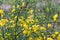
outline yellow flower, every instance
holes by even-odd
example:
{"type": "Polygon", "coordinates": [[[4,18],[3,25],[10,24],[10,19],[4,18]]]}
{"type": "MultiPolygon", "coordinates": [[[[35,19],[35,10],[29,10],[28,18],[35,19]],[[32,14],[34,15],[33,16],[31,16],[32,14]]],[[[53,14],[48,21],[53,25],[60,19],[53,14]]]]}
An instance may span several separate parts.
{"type": "Polygon", "coordinates": [[[0,22],[0,26],[4,26],[5,24],[6,23],[0,22]]]}
{"type": "Polygon", "coordinates": [[[14,20],[11,20],[8,22],[13,23],[14,23],[14,20]]]}
{"type": "Polygon", "coordinates": [[[27,24],[23,22],[22,27],[23,25],[24,29],[28,29],[28,24],[27,24]]]}
{"type": "Polygon", "coordinates": [[[0,20],[0,26],[4,26],[8,21],[7,19],[4,19],[0,20]]]}
{"type": "Polygon", "coordinates": [[[16,16],[13,18],[16,19],[18,17],[16,16]]]}
{"type": "Polygon", "coordinates": [[[30,19],[34,17],[34,16],[35,15],[31,15],[27,17],[30,19]]]}
{"type": "Polygon", "coordinates": [[[52,34],[52,38],[55,38],[57,36],[54,34],[52,34]]]}
{"type": "Polygon", "coordinates": [[[0,16],[2,16],[3,18],[4,14],[3,15],[4,11],[2,10],[0,10],[0,16]]]}
{"type": "Polygon", "coordinates": [[[31,30],[30,32],[29,30],[27,35],[29,36],[31,34],[31,30]]]}
{"type": "Polygon", "coordinates": [[[15,12],[15,9],[12,9],[11,13],[12,11],[12,13],[15,12]]]}
{"type": "Polygon", "coordinates": [[[23,1],[21,6],[24,7],[25,7],[25,3],[23,1]]]}
{"type": "Polygon", "coordinates": [[[59,34],[59,32],[55,32],[55,35],[59,34]]]}
{"type": "Polygon", "coordinates": [[[0,14],[3,13],[3,10],[0,10],[0,14]]]}
{"type": "Polygon", "coordinates": [[[33,40],[33,38],[31,37],[29,37],[29,40],[33,40]]]}
{"type": "Polygon", "coordinates": [[[47,38],[47,40],[54,40],[51,38],[47,38]]]}
{"type": "Polygon", "coordinates": [[[48,23],[48,28],[51,28],[52,26],[52,24],[48,23]]]}
{"type": "Polygon", "coordinates": [[[27,30],[23,30],[23,34],[25,35],[29,32],[27,30]]]}
{"type": "Polygon", "coordinates": [[[6,23],[7,21],[8,23],[8,19],[2,19],[2,21],[6,23]]]}
{"type": "Polygon", "coordinates": [[[40,27],[40,30],[46,30],[46,28],[44,27],[40,27]]]}
{"type": "Polygon", "coordinates": [[[53,20],[56,21],[58,16],[58,14],[56,14],[53,16],[53,20]]]}
{"type": "Polygon", "coordinates": [[[38,37],[36,40],[43,40],[42,37],[38,37]]]}
{"type": "Polygon", "coordinates": [[[32,28],[35,33],[38,29],[38,26],[40,25],[33,25],[32,28]]]}
{"type": "Polygon", "coordinates": [[[1,26],[2,22],[0,19],[0,24],[1,26]]]}
{"type": "Polygon", "coordinates": [[[57,38],[57,40],[60,40],[60,33],[57,38]]]}
{"type": "Polygon", "coordinates": [[[26,22],[29,24],[33,24],[34,22],[34,20],[32,19],[26,19],[26,22]]]}
{"type": "Polygon", "coordinates": [[[28,12],[32,14],[34,10],[30,9],[32,10],[28,10],[30,11],[28,12]]]}

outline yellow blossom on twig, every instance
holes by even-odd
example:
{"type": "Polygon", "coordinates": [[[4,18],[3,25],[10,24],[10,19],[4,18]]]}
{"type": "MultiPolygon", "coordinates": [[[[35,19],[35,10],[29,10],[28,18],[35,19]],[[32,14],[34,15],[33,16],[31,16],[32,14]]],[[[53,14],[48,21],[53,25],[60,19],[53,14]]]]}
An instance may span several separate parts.
{"type": "Polygon", "coordinates": [[[58,14],[56,14],[53,16],[53,20],[56,21],[58,16],[58,14]]]}

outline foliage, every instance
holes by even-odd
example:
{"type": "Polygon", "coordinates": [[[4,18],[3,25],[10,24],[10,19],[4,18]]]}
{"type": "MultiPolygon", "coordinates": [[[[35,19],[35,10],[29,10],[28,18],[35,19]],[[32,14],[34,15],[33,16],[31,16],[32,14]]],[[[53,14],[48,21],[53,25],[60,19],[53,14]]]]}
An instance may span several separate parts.
{"type": "Polygon", "coordinates": [[[51,4],[52,0],[51,1],[49,0],[16,0],[18,1],[14,0],[13,1],[11,0],[7,0],[9,1],[4,0],[6,1],[0,1],[2,2],[1,6],[2,4],[6,6],[7,6],[7,8],[5,7],[1,8],[0,11],[0,40],[52,40],[57,39],[55,40],[60,40],[60,33],[58,29],[57,31],[57,23],[60,19],[59,16],[60,16],[59,12],[60,14],[59,10],[60,12],[60,8],[59,4],[53,5],[55,4],[51,4]],[[37,5],[38,2],[43,3],[41,2],[45,1],[45,4],[46,5],[42,4],[38,7],[37,8],[38,3],[37,5]],[[5,8],[7,9],[2,9],[5,8]]]}

